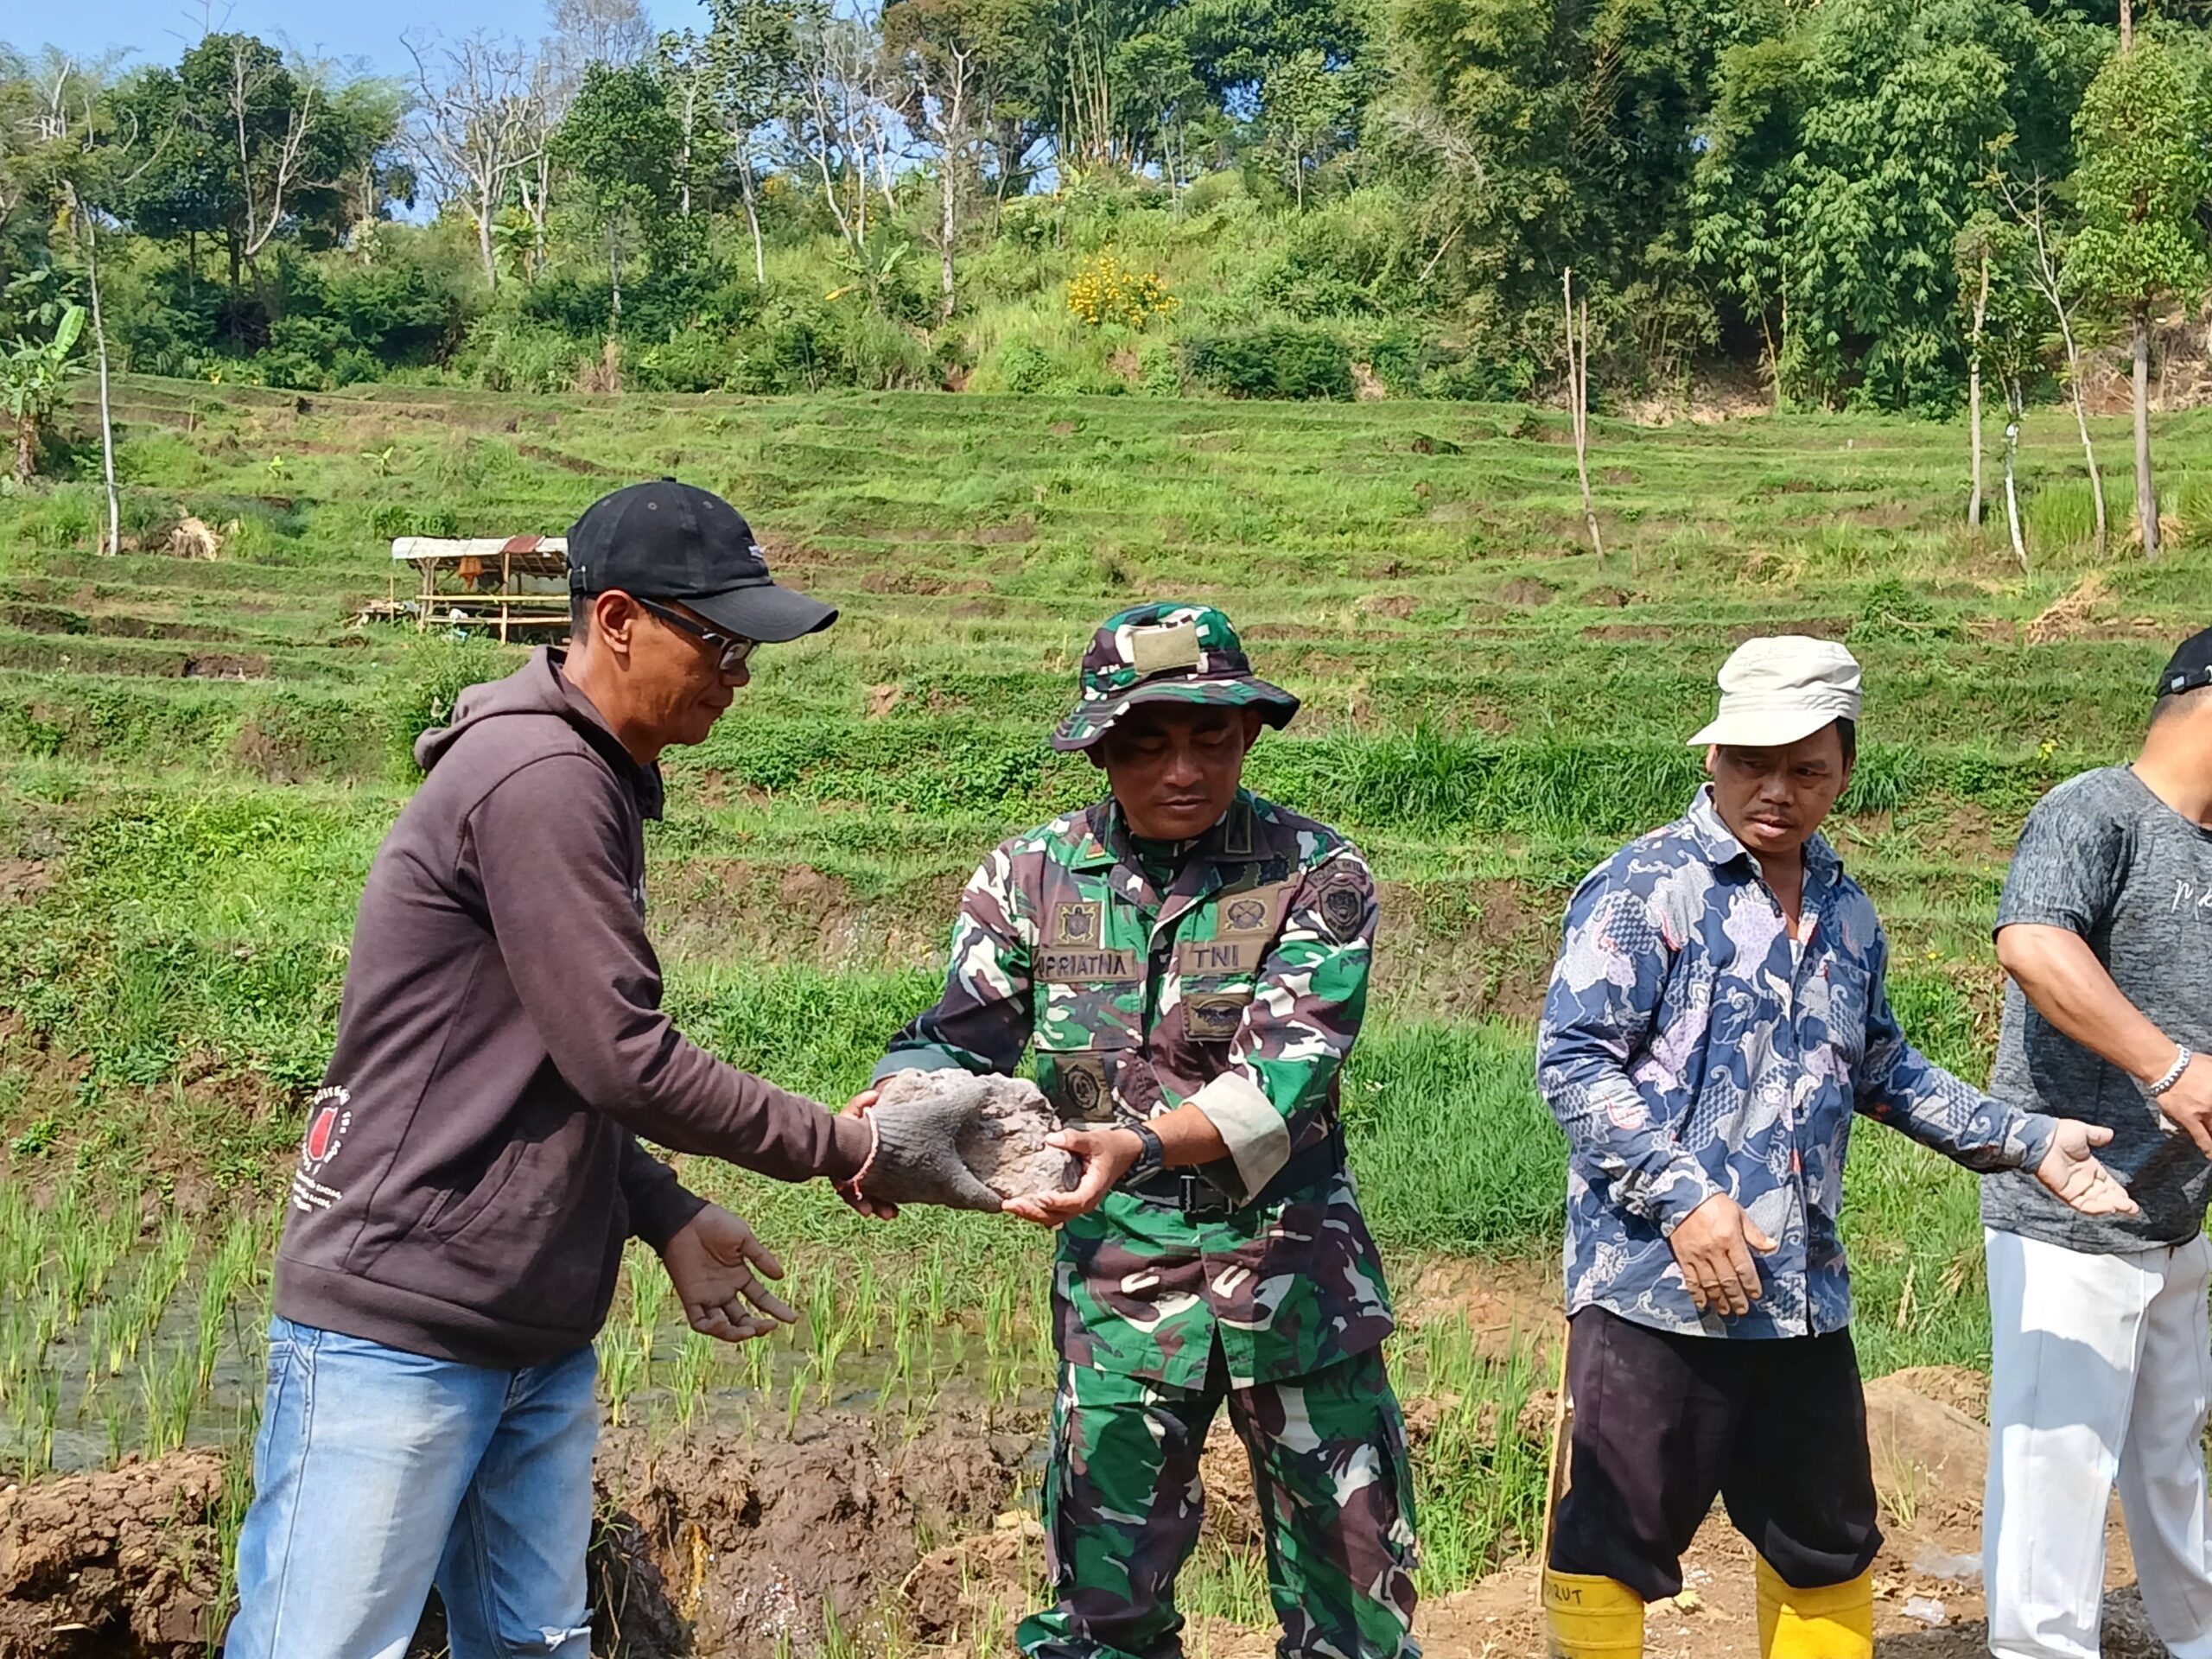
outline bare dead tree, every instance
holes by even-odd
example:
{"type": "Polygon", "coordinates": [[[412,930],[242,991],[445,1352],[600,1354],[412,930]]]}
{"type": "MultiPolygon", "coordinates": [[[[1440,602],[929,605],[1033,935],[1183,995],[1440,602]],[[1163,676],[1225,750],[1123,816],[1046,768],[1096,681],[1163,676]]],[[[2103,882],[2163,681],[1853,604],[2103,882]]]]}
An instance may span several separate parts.
{"type": "Polygon", "coordinates": [[[879,188],[889,205],[897,87],[887,67],[875,14],[865,11],[852,16],[814,16],[798,30],[797,136],[815,165],[825,202],[847,245],[858,253],[868,237],[869,192],[879,188]]]}
{"type": "Polygon", "coordinates": [[[226,87],[238,152],[244,220],[239,251],[251,264],[284,223],[286,192],[301,184],[308,143],[315,130],[322,89],[318,79],[304,74],[297,79],[301,96],[286,111],[285,129],[269,168],[257,177],[248,125],[257,96],[281,69],[281,65],[253,51],[251,39],[241,35],[232,40],[231,73],[226,87]]]}
{"type": "Polygon", "coordinates": [[[2051,310],[2058,326],[2066,359],[2066,379],[2094,497],[2096,556],[2105,557],[2108,542],[2107,511],[2099,465],[2087,417],[2082,353],[2062,280],[2063,261],[2050,231],[2044,182],[2038,175],[2029,185],[2024,199],[2008,180],[1998,181],[2008,209],[2033,241],[2033,253],[2025,269],[2031,283],[2051,310]]]}
{"type": "Polygon", "coordinates": [[[638,0],[548,0],[546,10],[560,60],[570,79],[580,86],[585,68],[593,62],[620,67],[640,62],[653,53],[659,37],[638,0]]]}
{"type": "Polygon", "coordinates": [[[986,123],[977,118],[982,100],[976,51],[964,41],[944,41],[929,48],[918,43],[906,60],[916,92],[914,105],[918,118],[938,149],[938,240],[940,257],[940,316],[950,320],[956,308],[956,251],[963,193],[975,169],[975,153],[986,123]]]}
{"type": "Polygon", "coordinates": [[[542,66],[522,44],[480,30],[449,44],[402,36],[414,63],[417,117],[414,130],[415,145],[428,177],[442,200],[467,201],[477,226],[480,257],[489,285],[496,287],[499,276],[493,230],[499,208],[517,175],[545,162],[547,134],[541,106],[543,76],[542,66]]]}
{"type": "Polygon", "coordinates": [[[1588,534],[1597,559],[1602,566],[1604,551],[1593,506],[1587,463],[1587,359],[1589,329],[1586,296],[1580,302],[1579,318],[1570,267],[1562,271],[1569,404],[1581,498],[1588,534]]]}

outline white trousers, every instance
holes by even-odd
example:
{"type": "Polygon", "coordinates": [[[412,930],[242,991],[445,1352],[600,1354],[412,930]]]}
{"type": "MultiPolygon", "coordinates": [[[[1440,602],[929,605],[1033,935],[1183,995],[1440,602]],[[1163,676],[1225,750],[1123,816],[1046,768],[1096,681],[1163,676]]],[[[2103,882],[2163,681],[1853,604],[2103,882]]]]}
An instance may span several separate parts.
{"type": "Polygon", "coordinates": [[[1984,1557],[1990,1652],[2000,1659],[2097,1659],[2109,1497],[2116,1479],[2145,1611],[2174,1659],[2212,1659],[2212,1552],[2208,1551],[2206,1462],[2202,1441],[2212,1388],[2212,1330],[2208,1330],[2208,1286],[2212,1286],[2212,1243],[2202,1235],[2187,1243],[2119,1255],[2089,1255],[1998,1230],[1985,1232],[1993,1344],[1990,1451],[1984,1520],[1984,1557]]]}

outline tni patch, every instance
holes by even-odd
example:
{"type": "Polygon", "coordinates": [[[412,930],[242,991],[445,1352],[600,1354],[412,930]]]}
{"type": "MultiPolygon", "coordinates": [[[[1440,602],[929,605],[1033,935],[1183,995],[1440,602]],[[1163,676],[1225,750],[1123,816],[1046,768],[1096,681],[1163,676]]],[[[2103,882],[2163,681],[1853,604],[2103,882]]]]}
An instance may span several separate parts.
{"type": "Polygon", "coordinates": [[[1055,944],[1078,945],[1093,944],[1100,940],[1103,925],[1103,906],[1097,902],[1064,902],[1055,906],[1052,938],[1055,944]]]}

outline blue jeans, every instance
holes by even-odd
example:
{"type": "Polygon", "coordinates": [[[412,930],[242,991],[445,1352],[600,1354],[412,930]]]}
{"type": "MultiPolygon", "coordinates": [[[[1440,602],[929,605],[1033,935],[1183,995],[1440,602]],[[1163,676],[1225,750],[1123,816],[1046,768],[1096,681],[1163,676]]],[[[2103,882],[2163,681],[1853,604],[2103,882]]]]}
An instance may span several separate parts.
{"type": "Polygon", "coordinates": [[[588,1659],[586,1558],[593,1514],[592,1460],[599,1424],[590,1347],[537,1367],[509,1372],[429,1358],[277,1318],[270,1326],[265,1409],[255,1450],[255,1493],[236,1552],[240,1606],[226,1639],[225,1659],[403,1659],[434,1583],[447,1609],[453,1659],[588,1659]]]}

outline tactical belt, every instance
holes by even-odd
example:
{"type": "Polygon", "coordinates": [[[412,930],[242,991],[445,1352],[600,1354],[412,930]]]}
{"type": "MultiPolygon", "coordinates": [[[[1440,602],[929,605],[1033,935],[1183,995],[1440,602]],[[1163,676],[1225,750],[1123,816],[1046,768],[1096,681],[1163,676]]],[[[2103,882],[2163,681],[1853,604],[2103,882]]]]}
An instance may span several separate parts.
{"type": "Polygon", "coordinates": [[[1189,1219],[1221,1219],[1243,1210],[1277,1203],[1335,1174],[1347,1160],[1342,1123],[1332,1123],[1327,1137],[1294,1154],[1260,1192],[1249,1200],[1242,1200],[1206,1173],[1209,1168],[1221,1167],[1233,1182],[1235,1166],[1225,1160],[1217,1165],[1164,1170],[1124,1190],[1148,1206],[1177,1211],[1189,1219]]]}

